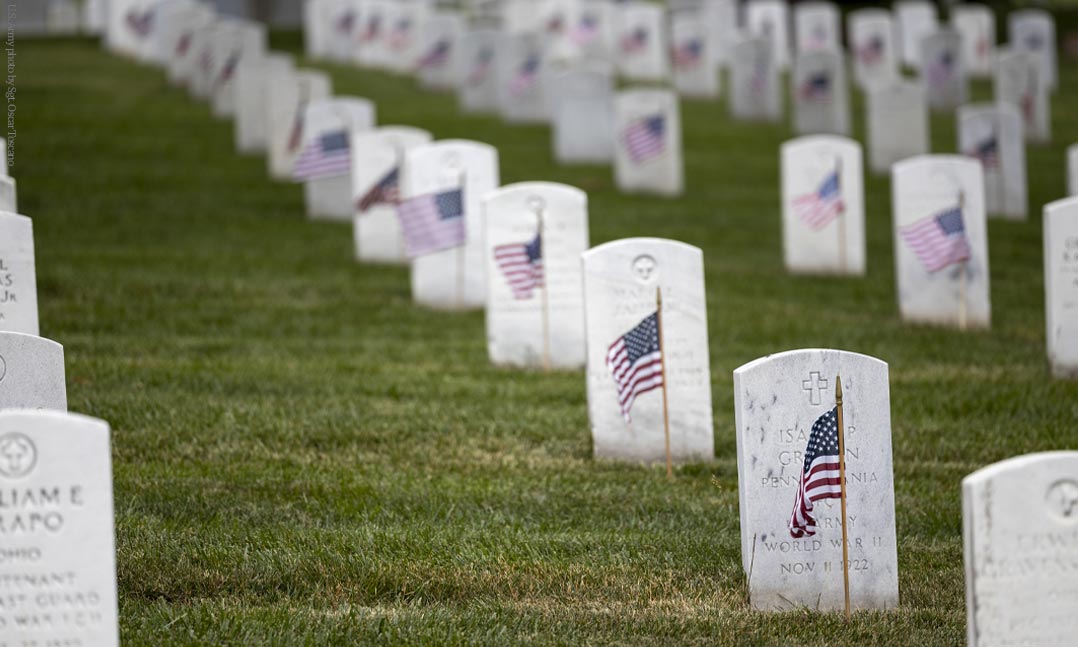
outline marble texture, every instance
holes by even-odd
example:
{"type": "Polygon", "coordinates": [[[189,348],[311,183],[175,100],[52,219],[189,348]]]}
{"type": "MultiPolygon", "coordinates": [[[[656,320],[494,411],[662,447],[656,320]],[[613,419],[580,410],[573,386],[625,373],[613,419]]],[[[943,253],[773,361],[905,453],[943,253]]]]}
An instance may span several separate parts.
{"type": "Polygon", "coordinates": [[[486,261],[482,238],[481,202],[483,196],[500,185],[498,154],[496,149],[484,143],[467,140],[441,140],[406,151],[401,183],[401,199],[463,187],[466,235],[465,245],[415,257],[411,262],[411,282],[413,299],[418,304],[437,309],[461,310],[482,308],[486,302],[486,261]]]}
{"type": "Polygon", "coordinates": [[[607,65],[590,64],[565,71],[556,75],[551,79],[552,113],[551,131],[555,158],[560,164],[584,163],[591,164],[612,162],[614,153],[614,138],[610,116],[613,112],[614,98],[614,81],[612,69],[607,65]]]}
{"type": "Polygon", "coordinates": [[[1027,220],[1027,207],[1028,197],[1025,146],[1023,135],[1022,117],[1014,106],[1007,104],[986,104],[968,104],[960,107],[957,112],[957,127],[958,151],[981,161],[984,170],[987,213],[1013,220],[1027,220]]]}
{"type": "Polygon", "coordinates": [[[43,337],[14,332],[0,332],[0,410],[17,408],[34,409],[67,410],[67,403],[63,346],[43,337]]]}
{"type": "Polygon", "coordinates": [[[789,526],[802,479],[804,456],[814,421],[835,406],[835,376],[842,377],[846,468],[850,595],[852,609],[895,609],[899,602],[888,366],[884,361],[865,355],[833,349],[802,349],[773,354],[741,366],[733,372],[737,447],[742,565],[747,576],[751,607],[758,610],[785,611],[804,609],[835,612],[844,609],[840,500],[826,499],[814,502],[815,534],[794,539],[789,526]]]}
{"type": "Polygon", "coordinates": [[[408,260],[395,204],[378,202],[365,209],[359,209],[359,202],[366,196],[394,169],[400,170],[406,151],[432,142],[432,135],[427,131],[406,126],[384,126],[370,131],[353,132],[351,136],[352,164],[351,186],[352,190],[351,202],[356,210],[353,225],[356,259],[361,262],[389,263],[406,265],[408,260]]]}
{"type": "Polygon", "coordinates": [[[888,173],[894,163],[907,158],[928,153],[930,149],[929,122],[925,90],[917,83],[905,81],[896,81],[885,85],[874,86],[869,89],[866,103],[867,115],[867,139],[870,169],[877,174],[888,173]]]}
{"type": "Polygon", "coordinates": [[[1078,631],[1075,601],[1078,596],[1078,581],[1073,575],[1073,566],[1078,560],[1078,451],[1056,451],[1029,454],[994,463],[967,476],[962,482],[962,504],[968,647],[1070,647],[1078,631]]]}
{"type": "Polygon", "coordinates": [[[661,388],[640,395],[631,408],[631,423],[626,423],[621,413],[615,380],[605,362],[609,346],[656,310],[656,288],[662,288],[663,304],[662,338],[665,359],[672,459],[677,462],[712,460],[714,448],[703,258],[702,250],[682,242],[653,238],[629,238],[602,244],[583,254],[587,358],[587,400],[595,457],[629,461],[659,462],[665,460],[665,442],[661,388]]]}
{"type": "Polygon", "coordinates": [[[614,130],[615,144],[614,167],[616,185],[622,192],[639,192],[670,196],[681,195],[684,190],[684,177],[679,102],[674,92],[657,89],[628,89],[617,93],[614,103],[614,130]],[[629,141],[635,128],[644,120],[662,115],[661,151],[644,159],[634,159],[630,152],[629,141]]]}
{"type": "Polygon", "coordinates": [[[32,575],[63,574],[59,581],[51,581],[46,592],[8,584],[8,592],[24,591],[25,595],[8,595],[0,612],[3,639],[13,645],[80,645],[84,647],[119,647],[118,608],[112,474],[109,425],[102,420],[60,411],[0,411],[0,487],[9,497],[27,495],[23,504],[0,515],[9,535],[6,558],[0,562],[0,579],[7,581],[32,575]],[[54,595],[86,602],[61,605],[54,595]],[[51,494],[48,504],[40,502],[44,491],[51,494]]]}
{"type": "Polygon", "coordinates": [[[24,333],[31,335],[39,335],[39,325],[33,231],[31,218],[8,212],[0,212],[0,331],[24,333]]]}
{"type": "Polygon", "coordinates": [[[896,27],[890,11],[878,8],[866,8],[850,12],[847,23],[847,33],[854,77],[859,86],[863,88],[891,83],[899,77],[899,43],[896,33],[896,27]]]}
{"type": "Polygon", "coordinates": [[[799,274],[831,274],[864,275],[866,263],[862,148],[857,141],[840,136],[820,135],[802,137],[785,142],[781,148],[783,247],[785,266],[789,272],[799,274]],[[821,226],[814,226],[810,212],[801,211],[797,205],[809,197],[818,195],[823,184],[837,170],[842,207],[839,216],[821,226]]]}
{"type": "Polygon", "coordinates": [[[957,155],[926,155],[911,158],[895,164],[892,170],[892,208],[894,249],[899,307],[902,318],[908,322],[964,328],[989,328],[991,317],[988,250],[983,169],[977,160],[957,155]],[[969,252],[968,261],[953,263],[934,271],[920,259],[902,232],[908,228],[960,206],[969,252]]]}
{"type": "Polygon", "coordinates": [[[848,135],[850,131],[849,100],[844,56],[838,51],[827,49],[816,49],[797,56],[790,76],[793,101],[793,119],[794,131],[799,134],[811,134],[822,133],[848,135]]]}
{"type": "Polygon", "coordinates": [[[1048,359],[1054,375],[1058,377],[1078,378],[1078,198],[1074,197],[1050,203],[1044,207],[1044,244],[1046,303],[1046,335],[1048,359]]]}
{"type": "Polygon", "coordinates": [[[585,364],[584,302],[581,256],[589,247],[587,197],[583,191],[568,185],[545,182],[525,182],[504,186],[485,195],[482,202],[487,283],[486,326],[488,354],[493,364],[531,368],[582,368],[585,364]],[[496,252],[500,246],[523,245],[533,242],[541,232],[542,287],[514,290],[505,271],[497,261],[496,252]]]}

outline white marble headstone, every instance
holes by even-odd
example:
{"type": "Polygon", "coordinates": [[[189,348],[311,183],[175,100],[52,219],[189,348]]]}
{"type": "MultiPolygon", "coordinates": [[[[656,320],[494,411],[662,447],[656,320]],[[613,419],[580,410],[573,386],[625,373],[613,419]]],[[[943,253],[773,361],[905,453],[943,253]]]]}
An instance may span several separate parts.
{"type": "Polygon", "coordinates": [[[854,11],[849,14],[847,34],[855,79],[860,87],[889,83],[898,77],[898,42],[895,35],[895,27],[890,11],[878,8],[868,8],[854,11]]]}
{"type": "Polygon", "coordinates": [[[1078,143],[1067,147],[1067,160],[1066,164],[1067,168],[1067,187],[1069,196],[1078,196],[1078,143]]]}
{"type": "Polygon", "coordinates": [[[304,126],[303,119],[307,104],[312,101],[327,98],[332,94],[330,78],[325,73],[308,70],[297,70],[288,73],[271,76],[268,83],[269,91],[269,100],[266,106],[268,130],[268,170],[271,178],[279,180],[290,180],[295,158],[301,150],[304,139],[304,126]]]}
{"type": "Polygon", "coordinates": [[[227,31],[219,32],[213,43],[214,53],[214,63],[211,75],[211,101],[214,115],[219,118],[231,117],[235,115],[238,102],[237,97],[236,72],[242,61],[261,58],[266,54],[267,40],[266,28],[262,25],[246,21],[232,21],[227,31]]]}
{"type": "Polygon", "coordinates": [[[403,199],[460,188],[463,192],[466,245],[433,252],[412,259],[411,280],[413,298],[418,304],[439,309],[467,309],[484,307],[486,300],[486,255],[482,238],[481,202],[483,196],[500,185],[498,151],[487,144],[466,140],[442,140],[406,151],[401,190],[403,199]]]}
{"type": "Polygon", "coordinates": [[[916,68],[920,68],[921,58],[921,43],[924,37],[936,32],[939,27],[936,5],[926,0],[902,0],[894,4],[893,11],[897,25],[900,47],[900,53],[903,64],[916,68]]]}
{"type": "Polygon", "coordinates": [[[841,350],[805,349],[772,354],[746,364],[733,371],[737,446],[742,565],[746,572],[752,609],[779,611],[809,610],[831,611],[844,609],[841,505],[838,497],[814,500],[810,514],[815,519],[815,530],[792,531],[790,525],[801,485],[805,456],[814,423],[836,405],[835,377],[842,376],[850,596],[852,609],[894,609],[899,602],[888,366],[877,358],[841,350]]]}
{"type": "Polygon", "coordinates": [[[615,181],[620,191],[653,193],[670,196],[680,195],[684,189],[684,176],[679,105],[677,97],[671,91],[654,89],[628,89],[620,92],[615,96],[614,115],[615,154],[614,159],[615,181]]]}
{"type": "Polygon", "coordinates": [[[701,249],[671,239],[633,238],[610,242],[591,249],[583,255],[587,350],[587,397],[595,457],[637,461],[660,461],[665,459],[665,439],[661,388],[639,394],[630,408],[630,422],[625,422],[619,401],[617,385],[606,360],[609,347],[656,311],[656,288],[662,288],[662,341],[665,361],[671,452],[673,461],[712,460],[714,449],[703,257],[701,249]]]}
{"type": "Polygon", "coordinates": [[[368,131],[353,132],[351,136],[353,203],[355,207],[354,232],[356,259],[363,262],[408,263],[397,213],[394,191],[399,194],[400,170],[406,150],[431,143],[432,137],[428,131],[405,126],[387,126],[368,131]],[[391,175],[397,173],[395,180],[391,175]]]}
{"type": "Polygon", "coordinates": [[[1022,130],[1022,119],[1017,109],[1009,104],[970,104],[960,107],[957,113],[958,152],[979,160],[984,170],[986,195],[986,207],[988,215],[1000,215],[1009,219],[1024,220],[1027,216],[1027,184],[1025,147],[1022,130]]]}
{"type": "Polygon", "coordinates": [[[545,69],[548,63],[544,58],[541,38],[536,34],[523,33],[503,36],[496,58],[498,104],[502,116],[508,123],[540,123],[550,119],[545,92],[545,69]]]}
{"type": "Polygon", "coordinates": [[[708,37],[704,14],[697,11],[683,11],[672,15],[670,26],[671,54],[674,85],[680,95],[703,98],[713,98],[719,96],[719,75],[714,55],[710,51],[711,41],[708,37]]]}
{"type": "Polygon", "coordinates": [[[9,176],[0,177],[0,211],[5,211],[14,213],[18,213],[17,200],[17,183],[15,179],[9,176]]]}
{"type": "Polygon", "coordinates": [[[489,193],[483,199],[487,281],[486,323],[488,354],[493,364],[538,368],[577,368],[585,365],[584,310],[583,282],[580,257],[589,247],[586,193],[574,187],[549,182],[526,182],[506,186],[489,193]]]}
{"type": "Polygon", "coordinates": [[[614,79],[611,69],[606,66],[590,65],[572,69],[553,76],[551,80],[552,114],[551,131],[555,158],[560,164],[583,163],[610,163],[614,154],[613,132],[610,117],[613,112],[614,79]]]}
{"type": "Polygon", "coordinates": [[[462,37],[460,45],[458,99],[458,104],[463,112],[497,112],[499,107],[499,85],[496,65],[499,45],[500,32],[493,30],[476,30],[468,32],[462,37]]]}
{"type": "Polygon", "coordinates": [[[52,409],[66,411],[67,403],[63,346],[40,336],[14,332],[0,332],[0,409],[22,408],[33,409],[52,409]]]}
{"type": "Polygon", "coordinates": [[[840,18],[837,6],[831,2],[815,1],[796,4],[794,10],[795,42],[797,54],[821,50],[841,51],[840,41],[841,37],[839,28],[840,18]]]}
{"type": "Polygon", "coordinates": [[[304,50],[307,57],[313,59],[325,59],[328,55],[328,39],[327,28],[329,24],[327,12],[333,0],[308,0],[302,4],[303,21],[304,50]]]}
{"type": "Polygon", "coordinates": [[[942,325],[960,328],[986,328],[990,326],[990,302],[989,269],[983,169],[978,161],[964,156],[950,155],[923,155],[895,163],[892,170],[892,206],[897,287],[900,311],[903,319],[910,322],[942,325]]]}
{"type": "Polygon", "coordinates": [[[785,70],[789,64],[791,59],[790,49],[789,18],[788,6],[785,0],[750,0],[744,7],[747,34],[764,39],[770,44],[771,61],[777,70],[785,70]]]}
{"type": "Polygon", "coordinates": [[[738,37],[738,33],[740,29],[739,4],[736,0],[702,0],[701,9],[704,13],[703,18],[705,25],[705,31],[709,40],[709,49],[715,62],[721,65],[725,65],[729,62],[732,48],[738,37]]]}
{"type": "Polygon", "coordinates": [[[1032,54],[1038,62],[1038,70],[1046,86],[1051,92],[1057,88],[1056,30],[1055,22],[1051,14],[1043,9],[1023,9],[1008,13],[1008,26],[1009,44],[1017,51],[1023,51],[1032,54]]]}
{"type": "Polygon", "coordinates": [[[865,241],[862,149],[859,143],[846,137],[821,135],[802,137],[785,142],[781,149],[784,264],[790,272],[862,275],[865,271],[865,241]]]}
{"type": "Polygon", "coordinates": [[[659,5],[640,3],[619,5],[617,17],[617,45],[615,59],[618,63],[620,74],[626,79],[636,81],[663,81],[669,76],[668,53],[663,8],[659,5]]]}
{"type": "Polygon", "coordinates": [[[928,106],[935,110],[952,111],[967,101],[969,86],[963,59],[961,34],[951,29],[946,29],[927,36],[922,40],[920,79],[926,90],[928,106]]]}
{"type": "Polygon", "coordinates": [[[426,16],[421,25],[419,43],[416,50],[417,57],[415,63],[420,86],[429,90],[452,90],[457,87],[459,71],[461,67],[459,60],[460,52],[460,40],[464,30],[464,22],[462,16],[456,13],[445,11],[440,11],[426,16]]]}
{"type": "Polygon", "coordinates": [[[867,109],[867,137],[869,152],[869,166],[874,173],[886,173],[890,171],[891,165],[900,160],[930,152],[928,111],[925,90],[919,83],[904,81],[896,81],[891,83],[871,87],[868,92],[867,109]]]}
{"type": "Polygon", "coordinates": [[[962,35],[963,58],[967,72],[973,77],[986,78],[991,76],[995,55],[996,29],[995,14],[986,5],[976,4],[959,4],[951,9],[951,26],[962,35]]]}
{"type": "Polygon", "coordinates": [[[328,20],[328,24],[324,27],[327,41],[326,54],[330,60],[342,63],[351,61],[357,46],[357,35],[362,23],[362,16],[360,15],[358,3],[348,0],[334,0],[326,11],[325,16],[328,20]]]}
{"type": "Polygon", "coordinates": [[[570,18],[570,37],[580,57],[587,60],[605,60],[612,61],[615,50],[616,31],[615,16],[618,9],[615,4],[606,0],[580,0],[577,4],[577,11],[570,18]]]}
{"type": "Polygon", "coordinates": [[[732,118],[744,120],[778,121],[782,118],[783,108],[783,100],[780,94],[778,70],[773,59],[772,49],[767,40],[762,38],[750,38],[741,40],[734,45],[731,56],[729,102],[729,110],[732,118]]]}
{"type": "Polygon", "coordinates": [[[357,25],[353,34],[354,42],[351,54],[351,59],[360,66],[374,68],[384,65],[386,56],[386,51],[384,45],[389,23],[393,9],[397,3],[377,0],[366,0],[359,5],[357,13],[357,25]]]}
{"type": "Polygon", "coordinates": [[[196,68],[197,50],[195,43],[196,37],[213,19],[213,10],[200,6],[192,6],[186,11],[174,16],[167,28],[169,35],[161,41],[167,63],[169,83],[176,86],[185,86],[196,68]]]}
{"type": "Polygon", "coordinates": [[[1027,141],[1042,143],[1048,143],[1051,139],[1051,126],[1049,92],[1041,77],[1035,57],[1027,52],[1018,52],[1008,48],[997,55],[994,82],[996,102],[1009,104],[1017,107],[1023,119],[1023,130],[1027,141]]]}
{"type": "Polygon", "coordinates": [[[270,90],[269,85],[272,78],[288,74],[295,70],[292,56],[279,53],[272,53],[264,57],[242,60],[236,72],[236,110],[234,128],[236,150],[241,153],[258,153],[267,151],[269,133],[267,104],[269,100],[270,90]]]}
{"type": "Polygon", "coordinates": [[[818,49],[797,55],[791,75],[791,91],[794,101],[793,119],[795,132],[802,134],[822,133],[848,134],[850,129],[848,88],[846,82],[844,57],[839,51],[828,49],[818,49]]]}
{"type": "MultiPolygon", "coordinates": [[[[374,103],[366,99],[339,96],[311,101],[305,106],[303,133],[303,143],[300,149],[300,157],[312,147],[318,147],[322,137],[343,131],[348,133],[368,131],[374,127],[376,120],[374,103]]],[[[351,221],[355,214],[350,168],[342,172],[320,174],[304,181],[306,213],[311,219],[326,219],[344,221],[351,221]]]]}
{"type": "Polygon", "coordinates": [[[39,335],[39,321],[32,221],[28,217],[7,212],[0,212],[0,330],[39,335]]]}
{"type": "Polygon", "coordinates": [[[419,55],[421,26],[431,8],[429,4],[417,2],[391,4],[393,10],[388,13],[386,31],[383,42],[385,54],[384,68],[403,74],[411,71],[419,55]]]}
{"type": "Polygon", "coordinates": [[[1078,617],[1075,613],[1078,585],[1073,575],[1073,565],[1078,559],[1078,451],[1058,451],[1029,454],[994,463],[967,476],[962,482],[963,526],[968,642],[969,647],[1025,646],[1032,647],[1069,647],[1078,633],[1078,617]]]}
{"type": "Polygon", "coordinates": [[[1044,209],[1044,252],[1045,264],[1047,351],[1053,373],[1058,376],[1078,377],[1078,198],[1073,197],[1048,204],[1044,209]]]}
{"type": "Polygon", "coordinates": [[[57,411],[0,411],[0,487],[9,503],[0,518],[6,538],[5,559],[0,562],[0,580],[7,582],[5,603],[0,609],[0,625],[5,645],[80,645],[84,647],[119,647],[118,607],[110,435],[109,424],[94,418],[57,411]]]}

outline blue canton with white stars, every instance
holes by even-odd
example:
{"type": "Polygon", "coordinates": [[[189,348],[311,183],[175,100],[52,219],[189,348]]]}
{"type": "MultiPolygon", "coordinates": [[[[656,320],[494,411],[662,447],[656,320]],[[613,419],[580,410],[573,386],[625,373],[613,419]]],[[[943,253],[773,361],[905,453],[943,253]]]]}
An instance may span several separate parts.
{"type": "Polygon", "coordinates": [[[442,220],[463,216],[462,193],[460,189],[437,194],[436,198],[436,202],[439,214],[442,220]]]}
{"type": "Polygon", "coordinates": [[[658,314],[654,313],[641,321],[642,322],[626,334],[624,340],[629,363],[634,364],[642,356],[660,351],[660,346],[658,334],[658,314]]]}

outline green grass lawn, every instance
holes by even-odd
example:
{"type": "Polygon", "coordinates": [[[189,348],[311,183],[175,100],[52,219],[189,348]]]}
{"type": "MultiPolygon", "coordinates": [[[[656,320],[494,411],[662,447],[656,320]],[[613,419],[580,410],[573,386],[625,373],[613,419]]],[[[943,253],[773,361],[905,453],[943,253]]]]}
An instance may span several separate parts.
{"type": "MultiPolygon", "coordinates": [[[[1050,380],[1045,355],[1040,205],[1064,195],[1064,146],[1078,137],[1078,70],[1066,63],[1054,105],[1056,145],[1029,149],[1031,221],[990,223],[992,331],[969,333],[905,325],[897,318],[887,178],[867,177],[868,276],[861,280],[788,276],[781,264],[778,151],[789,127],[731,122],[722,103],[683,102],[688,194],[676,200],[618,195],[607,167],[556,167],[546,127],[510,127],[493,118],[459,115],[452,97],[422,93],[406,78],[329,65],[336,93],[376,100],[381,123],[423,126],[440,138],[468,137],[499,148],[503,181],[546,180],[575,184],[589,192],[592,243],[639,235],[670,237],[705,250],[716,449],[714,462],[683,466],[669,484],[662,468],[593,461],[582,371],[544,375],[493,368],[487,361],[482,313],[435,313],[411,305],[407,270],[355,264],[349,225],[305,222],[300,188],[268,181],[264,160],[234,154],[231,126],[168,85],[162,72],[110,56],[89,39],[19,42],[16,164],[21,211],[35,219],[42,333],[66,346],[70,409],[109,420],[113,430],[121,626],[126,645],[493,643],[510,644],[907,645],[953,647],[966,641],[959,479],[983,465],[1025,452],[1078,447],[1078,383],[1050,380]],[[848,625],[837,614],[768,614],[749,611],[740,564],[732,370],[762,354],[801,347],[833,347],[875,355],[890,363],[901,606],[891,613],[858,613],[848,625]]],[[[939,114],[932,122],[935,151],[954,151],[954,117],[939,114]]],[[[275,47],[299,51],[298,38],[275,36],[275,47]]],[[[864,133],[860,97],[853,103],[858,135],[864,133]]],[[[988,98],[989,85],[978,83],[975,97],[988,98]]]]}

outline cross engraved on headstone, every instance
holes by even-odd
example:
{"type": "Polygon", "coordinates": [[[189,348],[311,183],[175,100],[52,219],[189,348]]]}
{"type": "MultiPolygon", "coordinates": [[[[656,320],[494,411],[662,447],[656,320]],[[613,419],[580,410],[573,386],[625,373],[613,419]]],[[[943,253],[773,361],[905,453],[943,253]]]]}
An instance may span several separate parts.
{"type": "Polygon", "coordinates": [[[811,371],[808,379],[802,381],[802,389],[808,392],[810,397],[810,403],[813,405],[819,405],[821,402],[821,397],[822,391],[828,389],[828,380],[822,377],[820,372],[816,371],[811,371]]]}

